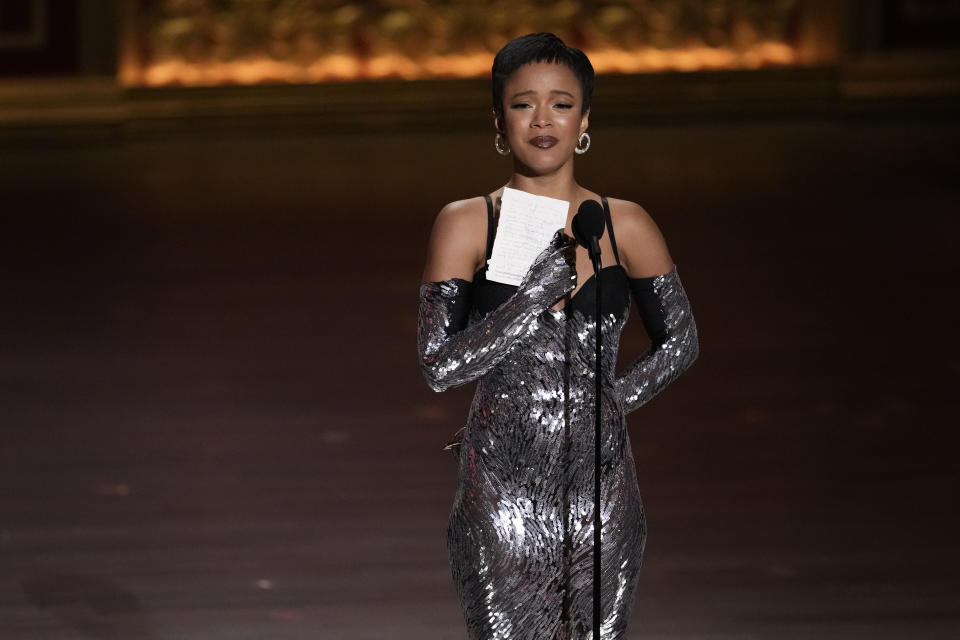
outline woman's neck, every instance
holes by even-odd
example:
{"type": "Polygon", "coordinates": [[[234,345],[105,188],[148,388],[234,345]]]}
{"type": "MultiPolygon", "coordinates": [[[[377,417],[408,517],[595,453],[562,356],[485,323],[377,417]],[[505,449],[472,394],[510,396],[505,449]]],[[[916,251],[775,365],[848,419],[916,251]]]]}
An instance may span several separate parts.
{"type": "Polygon", "coordinates": [[[572,171],[560,171],[555,173],[547,175],[532,176],[514,172],[506,186],[537,195],[550,197],[569,201],[573,200],[581,188],[574,179],[572,171]]]}

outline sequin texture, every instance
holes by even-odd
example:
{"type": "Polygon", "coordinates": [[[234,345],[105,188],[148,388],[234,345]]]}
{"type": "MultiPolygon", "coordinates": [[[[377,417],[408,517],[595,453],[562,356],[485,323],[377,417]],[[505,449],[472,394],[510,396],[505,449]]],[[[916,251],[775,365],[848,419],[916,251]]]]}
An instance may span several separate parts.
{"type": "MultiPolygon", "coordinates": [[[[531,297],[519,293],[483,319],[474,311],[467,328],[446,335],[450,323],[442,305],[470,282],[451,280],[425,284],[421,291],[420,324],[421,361],[430,386],[446,388],[453,374],[457,384],[478,380],[459,454],[458,485],[446,533],[452,572],[471,640],[578,640],[592,637],[592,569],[594,502],[594,319],[578,311],[548,309],[552,301],[540,299],[536,310],[526,306],[531,297]],[[424,357],[425,347],[444,358],[424,357]],[[444,369],[438,385],[437,365],[444,369]]],[[[636,360],[620,378],[615,376],[616,354],[629,309],[603,315],[601,475],[602,603],[601,635],[604,640],[624,639],[646,541],[646,522],[624,415],[650,399],[692,363],[699,351],[690,307],[675,268],[654,281],[667,321],[668,339],[658,348],[636,360]]]]}

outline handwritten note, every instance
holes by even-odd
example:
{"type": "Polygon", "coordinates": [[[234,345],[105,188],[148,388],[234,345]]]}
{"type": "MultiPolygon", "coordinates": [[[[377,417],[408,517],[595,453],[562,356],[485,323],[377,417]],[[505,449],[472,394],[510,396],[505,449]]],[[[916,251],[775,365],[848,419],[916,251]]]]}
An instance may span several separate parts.
{"type": "Polygon", "coordinates": [[[531,194],[523,191],[505,187],[502,197],[499,220],[494,244],[488,266],[487,279],[516,286],[520,283],[536,257],[546,247],[556,231],[565,226],[569,207],[568,201],[531,194]]]}

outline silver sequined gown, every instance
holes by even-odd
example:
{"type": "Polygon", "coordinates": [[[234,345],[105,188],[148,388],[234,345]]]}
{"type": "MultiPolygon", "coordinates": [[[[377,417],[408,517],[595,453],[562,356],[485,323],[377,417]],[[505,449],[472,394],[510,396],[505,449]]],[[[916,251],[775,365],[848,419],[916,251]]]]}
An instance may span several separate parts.
{"type": "MultiPolygon", "coordinates": [[[[521,285],[519,292],[483,318],[474,308],[467,328],[448,336],[451,319],[442,311],[472,283],[454,279],[421,287],[420,336],[421,361],[429,383],[436,391],[473,379],[479,379],[459,452],[459,480],[446,534],[451,566],[471,640],[576,640],[592,638],[592,568],[594,504],[594,318],[580,309],[593,309],[595,287],[588,281],[562,311],[548,308],[558,290],[570,288],[564,279],[563,260],[555,260],[539,273],[543,287],[521,285]]],[[[672,333],[664,344],[638,360],[618,379],[614,370],[620,335],[629,314],[630,298],[621,290],[622,308],[603,309],[602,488],[602,639],[624,639],[645,546],[646,524],[624,414],[647,401],[697,357],[696,329],[675,268],[653,280],[672,333]]],[[[628,286],[623,269],[617,265],[601,270],[603,288],[628,286]]]]}

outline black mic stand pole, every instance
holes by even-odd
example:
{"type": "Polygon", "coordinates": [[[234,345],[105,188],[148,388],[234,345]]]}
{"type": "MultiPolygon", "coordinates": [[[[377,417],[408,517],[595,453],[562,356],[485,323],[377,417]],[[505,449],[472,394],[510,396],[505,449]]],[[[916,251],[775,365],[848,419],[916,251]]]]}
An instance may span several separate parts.
{"type": "Polygon", "coordinates": [[[593,640],[600,640],[601,612],[601,494],[601,434],[602,350],[601,279],[600,275],[601,267],[599,242],[597,236],[592,236],[590,251],[595,277],[595,439],[594,531],[593,578],[593,640]]]}

